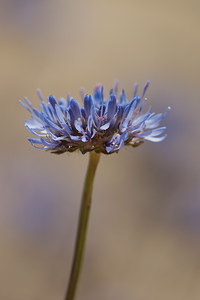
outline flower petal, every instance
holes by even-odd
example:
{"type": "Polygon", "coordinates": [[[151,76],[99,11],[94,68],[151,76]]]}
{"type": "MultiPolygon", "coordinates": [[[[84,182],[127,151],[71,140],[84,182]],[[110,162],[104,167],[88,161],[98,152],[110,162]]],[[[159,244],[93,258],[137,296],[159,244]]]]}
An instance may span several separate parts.
{"type": "Polygon", "coordinates": [[[106,112],[105,110],[106,118],[108,118],[110,120],[112,119],[116,111],[116,96],[113,94],[111,94],[109,99],[107,103],[106,112]]]}
{"type": "Polygon", "coordinates": [[[148,138],[148,136],[143,139],[154,142],[160,142],[164,140],[166,138],[167,134],[164,135],[160,137],[156,137],[150,136],[148,138]]]}
{"type": "Polygon", "coordinates": [[[55,104],[56,106],[57,102],[54,96],[52,95],[50,95],[49,98],[49,102],[53,108],[54,110],[55,108],[55,104]]]}
{"type": "Polygon", "coordinates": [[[71,132],[71,131],[64,118],[64,116],[58,104],[55,104],[55,109],[59,122],[67,133],[70,134],[71,132]]]}
{"type": "Polygon", "coordinates": [[[78,119],[82,117],[81,116],[79,105],[78,103],[75,99],[71,99],[70,102],[70,106],[72,113],[74,117],[74,119],[78,119]]]}
{"type": "Polygon", "coordinates": [[[90,95],[86,95],[84,99],[84,105],[85,111],[87,118],[88,118],[91,113],[91,111],[93,104],[92,97],[90,95]]]}

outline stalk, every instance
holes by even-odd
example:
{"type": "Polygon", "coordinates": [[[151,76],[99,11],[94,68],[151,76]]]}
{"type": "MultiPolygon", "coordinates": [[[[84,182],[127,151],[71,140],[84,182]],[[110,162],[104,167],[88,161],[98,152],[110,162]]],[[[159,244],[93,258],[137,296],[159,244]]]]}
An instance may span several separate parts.
{"type": "Polygon", "coordinates": [[[93,151],[89,153],[90,155],[89,163],[85,179],[84,187],[83,191],[80,211],[79,218],[78,228],[77,233],[75,246],[73,260],[69,282],[65,300],[74,300],[75,295],[78,281],[81,269],[82,264],[86,238],[88,223],[91,205],[93,185],[95,174],[96,169],[99,161],[100,155],[93,151]]]}

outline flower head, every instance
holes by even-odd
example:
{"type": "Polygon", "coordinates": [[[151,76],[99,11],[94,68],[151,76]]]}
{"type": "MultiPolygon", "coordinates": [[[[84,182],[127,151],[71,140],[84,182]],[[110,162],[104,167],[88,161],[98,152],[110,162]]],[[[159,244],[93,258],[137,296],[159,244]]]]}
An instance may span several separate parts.
{"type": "Polygon", "coordinates": [[[48,103],[45,102],[40,92],[38,94],[41,101],[40,107],[40,111],[33,107],[29,100],[25,98],[26,105],[21,100],[20,102],[31,114],[31,120],[25,120],[25,125],[27,129],[38,137],[28,139],[34,147],[41,149],[46,149],[59,154],[67,151],[71,152],[78,149],[83,153],[90,151],[101,152],[107,154],[116,152],[125,145],[138,146],[146,140],[157,142],[162,141],[166,136],[164,133],[166,127],[159,127],[161,121],[166,115],[170,108],[169,106],[165,113],[152,113],[150,108],[146,113],[142,114],[142,109],[146,101],[144,96],[149,83],[148,81],[145,86],[141,97],[137,94],[138,86],[135,86],[133,97],[130,103],[126,98],[124,90],[123,89],[118,100],[117,98],[118,82],[110,92],[109,100],[104,99],[103,86],[97,85],[94,90],[93,95],[84,95],[82,90],[83,102],[83,107],[80,108],[78,102],[73,98],[68,95],[68,99],[61,98],[57,101],[54,96],[50,95],[48,99],[48,103]]]}

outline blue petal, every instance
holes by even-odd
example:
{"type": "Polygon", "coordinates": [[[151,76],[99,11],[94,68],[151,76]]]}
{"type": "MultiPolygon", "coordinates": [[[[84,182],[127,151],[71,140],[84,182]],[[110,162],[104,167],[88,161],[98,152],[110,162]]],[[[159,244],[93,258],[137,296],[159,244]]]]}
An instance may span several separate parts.
{"type": "Polygon", "coordinates": [[[60,123],[60,124],[65,125],[66,125],[66,124],[63,113],[58,105],[59,104],[55,104],[55,109],[58,119],[60,123]]]}
{"type": "Polygon", "coordinates": [[[150,81],[147,81],[145,85],[141,99],[143,98],[150,83],[150,81]]]}
{"type": "Polygon", "coordinates": [[[75,119],[79,119],[81,116],[80,110],[78,102],[74,99],[71,99],[70,102],[70,107],[73,115],[75,119]]]}
{"type": "Polygon", "coordinates": [[[56,106],[57,102],[54,96],[52,95],[50,95],[49,98],[49,102],[52,106],[55,110],[55,104],[56,106]]]}
{"type": "Polygon", "coordinates": [[[49,148],[55,147],[59,145],[59,142],[53,141],[50,142],[45,139],[41,137],[40,139],[43,144],[49,148]]]}
{"type": "Polygon", "coordinates": [[[64,118],[64,116],[60,108],[57,104],[55,104],[55,108],[57,115],[59,121],[62,126],[66,131],[69,135],[71,132],[71,131],[64,118]]]}
{"type": "Polygon", "coordinates": [[[138,116],[141,112],[143,107],[147,100],[148,99],[144,99],[144,100],[140,107],[139,111],[136,116],[138,116]]]}
{"type": "Polygon", "coordinates": [[[110,122],[109,122],[107,123],[106,123],[100,127],[100,130],[107,130],[110,126],[110,122]]]}
{"type": "Polygon", "coordinates": [[[38,149],[44,149],[45,148],[43,144],[39,139],[29,138],[28,137],[29,142],[33,145],[32,146],[38,149]],[[43,145],[43,147],[38,147],[34,144],[43,145]]]}
{"type": "Polygon", "coordinates": [[[63,113],[64,113],[68,106],[68,104],[66,100],[67,99],[61,98],[59,98],[59,106],[63,113]]]}
{"type": "Polygon", "coordinates": [[[24,97],[24,98],[26,102],[31,108],[38,119],[41,119],[41,113],[36,109],[35,109],[27,97],[24,97]]]}
{"type": "Polygon", "coordinates": [[[33,108],[33,111],[36,116],[39,120],[42,118],[42,115],[37,109],[33,108]]]}
{"type": "Polygon", "coordinates": [[[101,85],[101,96],[102,102],[104,99],[104,87],[105,86],[101,85]]]}
{"type": "Polygon", "coordinates": [[[40,139],[32,138],[28,138],[28,139],[31,143],[38,144],[42,144],[41,140],[40,139]]]}
{"type": "Polygon", "coordinates": [[[167,111],[163,114],[163,118],[165,118],[168,113],[171,109],[170,105],[169,107],[168,105],[167,111]]]}
{"type": "Polygon", "coordinates": [[[32,112],[26,104],[25,104],[20,100],[19,99],[19,103],[31,113],[32,113],[32,112]]]}
{"type": "Polygon", "coordinates": [[[123,140],[124,141],[128,139],[128,133],[125,133],[121,135],[121,137],[123,140]]]}
{"type": "Polygon", "coordinates": [[[152,136],[157,136],[162,134],[166,129],[166,127],[162,127],[154,129],[153,128],[151,135],[152,136]]]}
{"type": "Polygon", "coordinates": [[[71,97],[69,93],[67,95],[67,105],[69,106],[70,105],[71,97]]]}
{"type": "Polygon", "coordinates": [[[91,137],[91,139],[94,137],[97,131],[93,128],[93,133],[91,137]]]}
{"type": "Polygon", "coordinates": [[[29,106],[30,106],[32,110],[34,108],[30,101],[27,97],[24,97],[24,99],[28,105],[29,106]]]}
{"type": "Polygon", "coordinates": [[[50,104],[52,103],[49,103],[47,107],[49,113],[48,114],[48,118],[54,122],[55,123],[57,123],[57,117],[56,116],[54,107],[50,104]]]}
{"type": "Polygon", "coordinates": [[[158,113],[160,114],[157,114],[154,116],[150,118],[146,121],[146,126],[149,128],[154,128],[158,126],[160,122],[163,118],[163,114],[162,113],[158,113]]]}
{"type": "Polygon", "coordinates": [[[151,130],[147,130],[138,134],[137,135],[137,136],[145,138],[143,137],[150,137],[150,136],[152,137],[157,136],[163,133],[166,129],[166,127],[162,127],[155,129],[151,130]]]}
{"type": "Polygon", "coordinates": [[[76,120],[75,120],[74,124],[76,129],[78,132],[83,134],[84,132],[84,131],[81,125],[80,126],[80,121],[76,120]]]}
{"type": "Polygon", "coordinates": [[[81,110],[81,114],[83,118],[83,119],[87,119],[86,113],[84,107],[82,107],[81,110]]]}
{"type": "Polygon", "coordinates": [[[106,149],[107,153],[110,153],[113,149],[113,147],[107,146],[106,145],[106,149]]]}
{"type": "Polygon", "coordinates": [[[43,137],[41,136],[45,137],[47,135],[43,133],[38,133],[27,125],[24,126],[33,134],[39,137],[43,137]]]}
{"type": "Polygon", "coordinates": [[[45,114],[49,117],[51,118],[51,116],[49,112],[49,110],[46,104],[43,100],[41,100],[41,104],[40,107],[44,114],[45,114]]]}
{"type": "Polygon", "coordinates": [[[127,102],[124,89],[123,88],[120,96],[120,102],[121,104],[125,104],[127,102]]]}
{"type": "Polygon", "coordinates": [[[52,139],[54,141],[59,141],[64,139],[68,136],[66,134],[61,136],[61,135],[57,137],[58,136],[55,136],[52,132],[47,129],[47,131],[49,135],[52,139]]]}
{"type": "Polygon", "coordinates": [[[82,142],[87,142],[87,140],[85,134],[83,134],[82,138],[82,142]]]}
{"type": "Polygon", "coordinates": [[[70,124],[73,123],[74,123],[75,118],[72,112],[72,109],[69,107],[65,112],[65,113],[67,116],[67,120],[70,120],[70,124]]]}
{"type": "Polygon", "coordinates": [[[124,141],[125,140],[121,139],[120,143],[117,149],[115,150],[118,150],[124,146],[124,141]]]}
{"type": "Polygon", "coordinates": [[[118,92],[119,80],[116,80],[114,84],[114,92],[116,96],[118,92]]]}
{"type": "Polygon", "coordinates": [[[28,126],[32,129],[39,131],[43,131],[44,130],[44,126],[39,122],[32,117],[32,120],[28,120],[28,119],[24,121],[25,127],[26,125],[28,126]]]}
{"type": "Polygon", "coordinates": [[[160,142],[164,140],[166,138],[167,134],[164,135],[160,137],[154,137],[152,136],[143,138],[146,140],[154,142],[160,142]]]}
{"type": "Polygon", "coordinates": [[[109,94],[110,95],[111,95],[115,92],[113,92],[113,88],[111,88],[109,94]]]}
{"type": "Polygon", "coordinates": [[[133,98],[137,96],[138,86],[138,84],[135,84],[134,91],[133,98]]]}
{"type": "Polygon", "coordinates": [[[80,136],[76,136],[70,135],[70,138],[74,141],[81,141],[82,139],[82,137],[80,136]]]}
{"type": "Polygon", "coordinates": [[[131,118],[137,105],[137,100],[133,99],[126,109],[123,115],[122,120],[123,120],[125,121],[122,121],[121,130],[121,132],[124,132],[126,129],[130,120],[131,120],[131,118]]]}
{"type": "Polygon", "coordinates": [[[115,126],[118,126],[121,121],[123,114],[123,112],[124,110],[122,105],[118,105],[117,110],[117,118],[115,124],[115,126]]]}
{"type": "Polygon", "coordinates": [[[92,97],[88,95],[86,95],[84,99],[84,106],[87,118],[88,118],[91,112],[91,109],[93,105],[92,97]]]}
{"type": "Polygon", "coordinates": [[[107,117],[110,121],[112,119],[116,111],[116,96],[113,94],[112,94],[109,99],[107,103],[106,114],[107,112],[106,119],[107,117]]]}
{"type": "Polygon", "coordinates": [[[124,141],[128,136],[128,134],[120,136],[117,134],[115,134],[111,140],[109,144],[106,148],[106,150],[108,153],[117,151],[124,146],[124,141]]]}
{"type": "Polygon", "coordinates": [[[44,98],[43,97],[40,89],[37,89],[37,93],[39,98],[40,98],[41,101],[44,101],[44,98]]]}
{"type": "Polygon", "coordinates": [[[143,123],[145,122],[146,127],[147,125],[146,123],[148,122],[147,118],[148,119],[150,115],[150,113],[147,113],[145,114],[140,116],[132,122],[132,126],[137,127],[138,127],[143,123]]]}
{"type": "Polygon", "coordinates": [[[84,101],[84,98],[85,92],[83,88],[80,88],[80,96],[82,101],[84,101]]]}
{"type": "Polygon", "coordinates": [[[94,90],[93,97],[95,105],[98,106],[102,103],[103,99],[103,85],[98,84],[98,86],[97,84],[94,90]]]}
{"type": "Polygon", "coordinates": [[[46,124],[52,129],[59,132],[59,131],[62,129],[50,120],[48,119],[44,116],[43,117],[43,118],[46,124]]]}
{"type": "Polygon", "coordinates": [[[114,134],[114,135],[110,141],[110,144],[115,143],[115,144],[119,142],[120,140],[120,135],[118,134],[114,134]]]}
{"type": "Polygon", "coordinates": [[[124,121],[128,114],[130,110],[131,106],[133,106],[133,104],[136,104],[134,106],[136,106],[137,101],[138,100],[134,99],[131,101],[132,102],[124,105],[124,110],[122,118],[122,121],[124,121]]]}
{"type": "Polygon", "coordinates": [[[87,123],[88,127],[88,131],[91,135],[92,126],[93,122],[91,115],[90,115],[88,119],[88,125],[87,123]]]}

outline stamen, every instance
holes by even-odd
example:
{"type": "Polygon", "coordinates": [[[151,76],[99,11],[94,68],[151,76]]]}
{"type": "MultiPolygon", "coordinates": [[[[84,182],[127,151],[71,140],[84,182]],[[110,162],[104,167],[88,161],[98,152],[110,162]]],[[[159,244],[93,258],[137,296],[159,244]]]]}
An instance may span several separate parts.
{"type": "Polygon", "coordinates": [[[107,120],[105,119],[105,115],[108,113],[106,112],[103,116],[99,116],[96,112],[95,115],[96,115],[98,120],[101,121],[107,120]]]}

